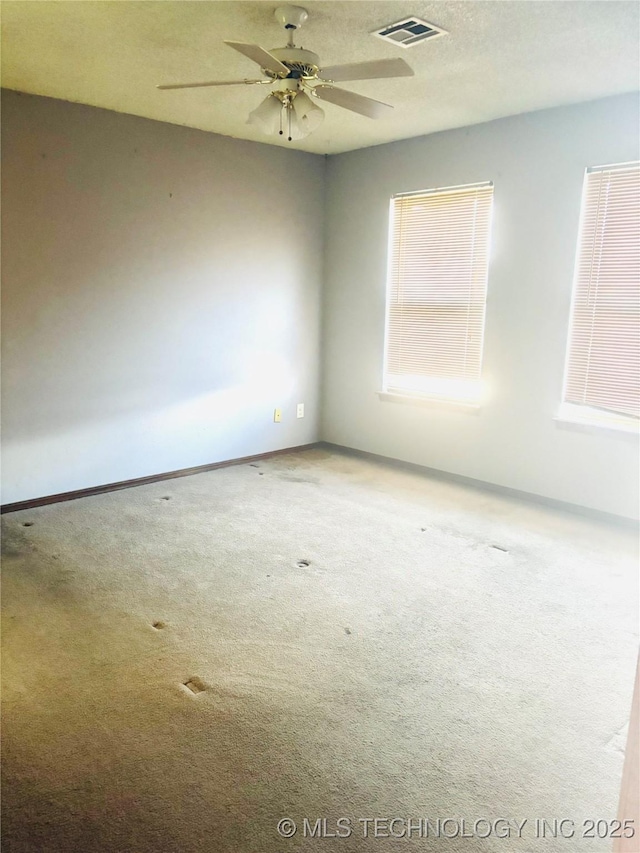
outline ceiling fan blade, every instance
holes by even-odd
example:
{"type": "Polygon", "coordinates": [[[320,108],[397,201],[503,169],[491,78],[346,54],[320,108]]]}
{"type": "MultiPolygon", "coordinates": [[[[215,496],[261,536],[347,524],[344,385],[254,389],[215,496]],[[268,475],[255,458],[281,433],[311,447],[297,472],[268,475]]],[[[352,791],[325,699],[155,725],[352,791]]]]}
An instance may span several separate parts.
{"type": "Polygon", "coordinates": [[[387,114],[387,110],[393,110],[392,106],[360,95],[346,90],[328,86],[316,86],[314,90],[316,96],[321,99],[370,118],[379,118],[387,114]]]}
{"type": "Polygon", "coordinates": [[[242,43],[233,41],[224,41],[227,45],[238,51],[260,65],[261,68],[265,68],[282,77],[286,77],[289,73],[289,69],[274,56],[266,50],[258,45],[242,43]]]}
{"type": "Polygon", "coordinates": [[[206,87],[251,84],[257,84],[271,82],[267,80],[257,80],[243,79],[245,80],[225,81],[216,81],[180,84],[167,84],[155,86],[158,89],[163,90],[182,89],[206,87]]]}
{"type": "Polygon", "coordinates": [[[414,76],[414,70],[401,58],[396,58],[332,66],[322,69],[319,73],[318,78],[337,82],[383,78],[414,76]]]}

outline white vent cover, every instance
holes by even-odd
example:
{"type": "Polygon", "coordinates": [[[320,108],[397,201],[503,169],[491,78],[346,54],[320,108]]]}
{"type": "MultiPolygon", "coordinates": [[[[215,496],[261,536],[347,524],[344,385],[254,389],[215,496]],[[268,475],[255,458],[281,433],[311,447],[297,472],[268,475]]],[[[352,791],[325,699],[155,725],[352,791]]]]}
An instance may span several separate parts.
{"type": "Polygon", "coordinates": [[[427,39],[447,34],[447,31],[416,17],[410,17],[388,25],[371,33],[385,40],[407,48],[427,39]]]}

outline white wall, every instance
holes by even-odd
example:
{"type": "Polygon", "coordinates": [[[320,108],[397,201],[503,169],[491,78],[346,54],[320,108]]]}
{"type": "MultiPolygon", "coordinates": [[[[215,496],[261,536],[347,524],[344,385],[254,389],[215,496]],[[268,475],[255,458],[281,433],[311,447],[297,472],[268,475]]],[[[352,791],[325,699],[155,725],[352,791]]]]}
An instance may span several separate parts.
{"type": "Polygon", "coordinates": [[[325,440],[623,516],[638,517],[638,439],[624,434],[559,425],[554,418],[560,399],[584,167],[638,159],[638,96],[628,95],[575,106],[538,112],[331,157],[328,162],[326,277],[324,309],[324,388],[322,436],[325,440]],[[392,193],[486,181],[494,181],[494,224],[489,279],[483,375],[493,394],[478,414],[384,402],[378,398],[382,376],[387,240],[389,199],[392,193]]]}
{"type": "Polygon", "coordinates": [[[322,217],[325,163],[322,157],[233,139],[79,105],[5,91],[3,103],[3,503],[11,502],[308,443],[317,439],[319,341],[322,234],[308,216],[322,217]],[[296,420],[295,403],[306,403],[306,418],[296,420]],[[273,424],[273,408],[283,408],[282,424],[273,424]]]}

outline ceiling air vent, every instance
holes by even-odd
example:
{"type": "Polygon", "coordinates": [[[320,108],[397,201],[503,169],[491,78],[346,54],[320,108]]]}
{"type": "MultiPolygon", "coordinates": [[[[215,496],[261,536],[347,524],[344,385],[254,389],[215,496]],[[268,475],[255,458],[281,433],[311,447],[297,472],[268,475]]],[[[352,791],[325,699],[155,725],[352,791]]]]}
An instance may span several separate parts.
{"type": "Polygon", "coordinates": [[[386,26],[380,30],[376,30],[373,34],[385,40],[407,48],[431,38],[447,34],[447,31],[435,26],[416,17],[411,17],[386,26]]]}

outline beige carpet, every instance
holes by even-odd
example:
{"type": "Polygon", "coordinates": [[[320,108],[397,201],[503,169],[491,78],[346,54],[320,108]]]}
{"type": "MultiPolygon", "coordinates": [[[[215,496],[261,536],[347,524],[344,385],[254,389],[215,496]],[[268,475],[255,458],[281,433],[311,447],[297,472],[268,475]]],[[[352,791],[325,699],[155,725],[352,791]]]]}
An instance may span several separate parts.
{"type": "Polygon", "coordinates": [[[610,851],[611,841],[582,839],[585,820],[615,818],[637,647],[637,535],[603,523],[320,449],[4,516],[4,765],[3,850],[157,853],[420,850],[445,852],[610,851]],[[573,839],[536,838],[536,819],[575,821],[573,839]],[[332,833],[339,817],[345,838],[304,837],[305,818],[332,833]],[[276,824],[286,816],[298,824],[294,838],[280,838],[276,824]],[[511,839],[501,837],[505,824],[494,824],[487,839],[486,821],[511,821],[511,839]]]}

